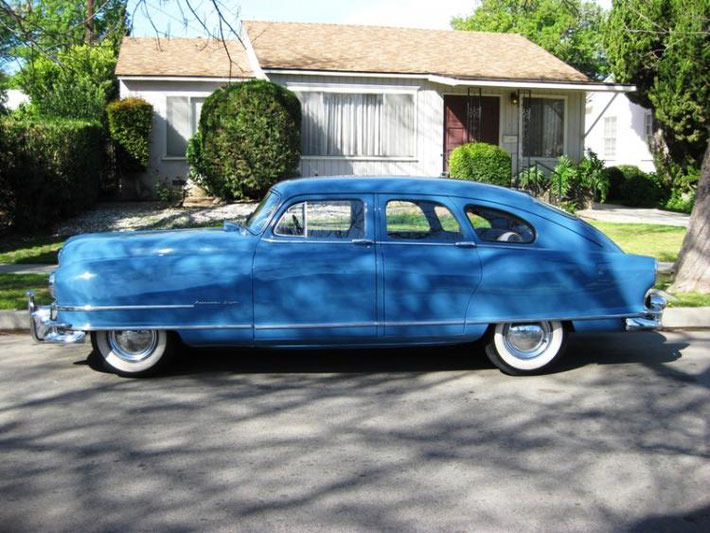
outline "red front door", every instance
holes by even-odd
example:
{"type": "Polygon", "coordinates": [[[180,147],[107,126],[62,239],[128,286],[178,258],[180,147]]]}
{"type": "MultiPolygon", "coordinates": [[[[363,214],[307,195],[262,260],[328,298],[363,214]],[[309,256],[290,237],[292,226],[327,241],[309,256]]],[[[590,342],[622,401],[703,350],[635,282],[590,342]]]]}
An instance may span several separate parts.
{"type": "Polygon", "coordinates": [[[450,154],[457,146],[469,142],[483,142],[499,145],[499,129],[500,109],[498,97],[488,96],[484,97],[460,95],[444,95],[444,156],[443,167],[444,171],[448,171],[448,162],[450,154]],[[472,113],[477,110],[480,100],[481,116],[479,121],[474,113],[472,120],[468,121],[466,117],[467,110],[472,113]],[[470,128],[467,128],[467,122],[470,122],[470,128]]]}

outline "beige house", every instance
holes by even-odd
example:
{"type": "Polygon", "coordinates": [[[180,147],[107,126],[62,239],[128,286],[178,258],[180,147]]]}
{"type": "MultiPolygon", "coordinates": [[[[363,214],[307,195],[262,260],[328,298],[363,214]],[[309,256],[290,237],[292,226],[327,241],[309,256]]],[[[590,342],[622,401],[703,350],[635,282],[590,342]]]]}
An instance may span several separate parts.
{"type": "Polygon", "coordinates": [[[184,158],[186,143],[195,131],[203,100],[220,85],[255,78],[271,80],[294,91],[301,101],[303,113],[301,174],[305,176],[342,175],[440,175],[447,170],[447,156],[456,146],[469,141],[483,141],[499,145],[512,155],[514,173],[536,162],[552,167],[562,153],[579,160],[583,154],[585,127],[585,100],[587,92],[628,92],[634,88],[618,84],[591,82],[587,77],[520,35],[508,34],[345,25],[245,21],[240,42],[225,43],[200,39],[125,38],[116,68],[121,97],[140,96],[152,103],[156,113],[153,131],[151,165],[146,179],[185,178],[189,172],[184,158]]]}

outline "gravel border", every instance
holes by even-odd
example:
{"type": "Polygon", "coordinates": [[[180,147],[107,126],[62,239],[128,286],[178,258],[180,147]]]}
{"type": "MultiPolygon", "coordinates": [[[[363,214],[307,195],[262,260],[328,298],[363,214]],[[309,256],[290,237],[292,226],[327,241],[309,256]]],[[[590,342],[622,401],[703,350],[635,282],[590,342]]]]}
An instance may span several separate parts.
{"type": "Polygon", "coordinates": [[[196,207],[171,207],[159,202],[112,202],[98,204],[90,210],[55,226],[53,233],[60,235],[72,235],[95,232],[162,229],[174,229],[215,225],[226,220],[243,220],[256,208],[257,202],[241,202],[223,205],[196,207]]]}

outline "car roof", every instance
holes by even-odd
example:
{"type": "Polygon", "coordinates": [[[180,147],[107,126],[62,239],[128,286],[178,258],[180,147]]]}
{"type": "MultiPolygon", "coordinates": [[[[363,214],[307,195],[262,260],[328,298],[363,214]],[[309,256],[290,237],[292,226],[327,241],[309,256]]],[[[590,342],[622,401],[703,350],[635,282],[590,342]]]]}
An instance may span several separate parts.
{"type": "Polygon", "coordinates": [[[531,199],[528,194],[494,185],[447,178],[369,176],[345,176],[343,177],[326,177],[304,178],[286,180],[277,184],[274,189],[284,196],[289,197],[302,194],[369,193],[394,194],[423,194],[467,197],[494,201],[514,205],[529,205],[531,199]]]}

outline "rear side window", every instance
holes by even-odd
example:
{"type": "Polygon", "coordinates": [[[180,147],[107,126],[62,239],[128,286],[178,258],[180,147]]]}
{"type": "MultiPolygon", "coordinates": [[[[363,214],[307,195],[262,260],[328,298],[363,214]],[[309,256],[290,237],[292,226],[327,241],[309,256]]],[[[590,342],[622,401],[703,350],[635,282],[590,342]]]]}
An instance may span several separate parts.
{"type": "Polygon", "coordinates": [[[490,242],[498,242],[519,243],[523,244],[532,243],[535,238],[535,232],[531,225],[516,216],[506,212],[498,210],[476,206],[468,205],[466,208],[466,214],[480,240],[490,242]]]}
{"type": "Polygon", "coordinates": [[[449,208],[437,202],[421,200],[393,200],[386,203],[386,226],[388,238],[394,240],[421,240],[456,241],[463,238],[459,224],[449,208]]]}
{"type": "Polygon", "coordinates": [[[274,230],[274,234],[282,236],[301,237],[308,239],[351,239],[362,238],[365,234],[364,209],[363,203],[359,200],[327,200],[323,201],[309,201],[299,202],[289,207],[282,215],[274,230]]]}

